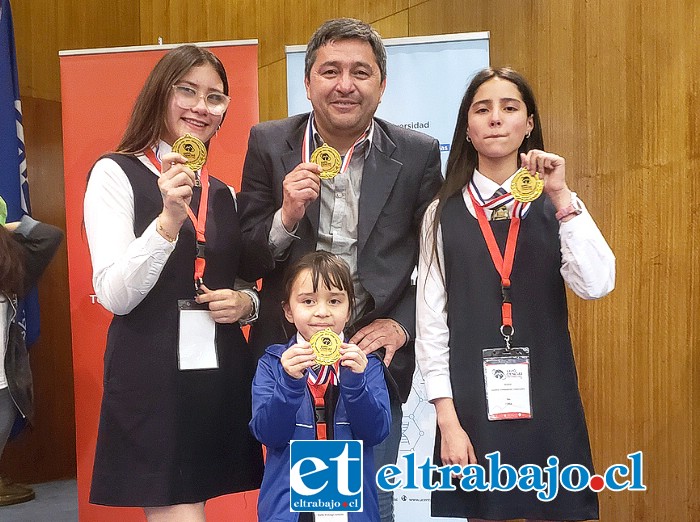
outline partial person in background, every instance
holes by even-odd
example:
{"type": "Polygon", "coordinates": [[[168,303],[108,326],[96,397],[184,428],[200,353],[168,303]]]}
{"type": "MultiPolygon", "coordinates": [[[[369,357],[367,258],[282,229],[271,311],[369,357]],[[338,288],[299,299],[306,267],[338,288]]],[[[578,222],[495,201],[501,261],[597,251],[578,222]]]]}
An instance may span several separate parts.
{"type": "MultiPolygon", "coordinates": [[[[39,222],[26,215],[18,222],[6,223],[7,208],[4,200],[0,196],[0,346],[2,353],[0,359],[0,458],[3,452],[18,412],[31,423],[34,413],[32,377],[26,345],[24,328],[16,323],[17,299],[22,297],[35,285],[53,257],[63,238],[63,232],[56,227],[39,222]]],[[[0,507],[32,500],[35,495],[31,488],[0,477],[0,507]]]]}
{"type": "MultiPolygon", "coordinates": [[[[487,454],[500,451],[500,462],[518,469],[526,465],[548,466],[548,456],[558,456],[560,469],[571,464],[583,465],[593,474],[591,451],[569,333],[565,284],[584,300],[605,297],[615,286],[615,257],[583,203],[567,185],[565,159],[544,149],[539,115],[532,90],[522,75],[508,68],[489,68],[475,74],[461,103],[447,167],[446,182],[424,216],[418,277],[416,354],[426,384],[427,398],[436,406],[438,430],[434,457],[439,465],[479,464],[488,469],[487,454]]],[[[557,497],[547,502],[538,499],[535,491],[465,491],[457,482],[455,491],[433,491],[431,507],[432,516],[466,518],[470,520],[585,520],[598,518],[598,497],[589,487],[577,492],[560,489],[557,497]]],[[[501,478],[487,475],[486,479],[493,483],[501,478]]]]}
{"type": "MultiPolygon", "coordinates": [[[[374,117],[386,86],[386,51],[379,34],[366,23],[352,19],[327,20],[313,35],[306,49],[305,86],[314,111],[282,120],[260,123],[251,130],[240,195],[242,232],[249,243],[260,245],[260,274],[263,278],[261,317],[252,328],[250,343],[259,358],[270,345],[287,342],[296,330],[285,318],[279,305],[284,295],[282,280],[285,269],[304,255],[315,250],[326,250],[341,257],[351,268],[356,299],[345,333],[365,354],[378,353],[387,367],[392,419],[391,435],[374,449],[376,468],[396,462],[401,435],[402,407],[410,392],[414,367],[415,287],[411,283],[411,275],[417,262],[419,229],[423,213],[441,185],[439,145],[435,139],[374,117]],[[323,173],[320,164],[326,165],[331,157],[336,170],[323,173]]],[[[393,521],[393,492],[379,492],[379,506],[382,522],[393,521]]]]}
{"type": "Polygon", "coordinates": [[[256,363],[238,324],[256,319],[257,294],[233,288],[243,263],[235,193],[226,184],[209,175],[206,164],[195,173],[186,164],[186,158],[172,151],[174,141],[188,133],[207,145],[220,127],[230,100],[226,73],[220,60],[210,51],[187,44],[169,51],[152,70],[136,102],[127,128],[116,153],[100,158],[91,171],[84,202],[86,231],[93,265],[93,286],[101,304],[114,315],[108,334],[104,372],[104,387],[90,501],[102,505],[143,507],[149,521],[204,521],[206,501],[216,496],[259,488],[262,475],[262,450],[247,428],[251,413],[251,383],[256,363]]]}

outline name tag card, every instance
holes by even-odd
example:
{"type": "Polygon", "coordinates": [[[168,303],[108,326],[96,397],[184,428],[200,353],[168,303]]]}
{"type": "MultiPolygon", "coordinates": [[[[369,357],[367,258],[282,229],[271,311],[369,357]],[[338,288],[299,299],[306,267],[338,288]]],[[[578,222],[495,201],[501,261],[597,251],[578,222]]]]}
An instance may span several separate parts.
{"type": "Polygon", "coordinates": [[[179,320],[178,363],[180,370],[190,370],[213,369],[218,368],[218,357],[216,347],[216,325],[206,304],[199,304],[193,300],[178,300],[179,320]]]}
{"type": "Polygon", "coordinates": [[[325,512],[314,512],[314,518],[315,522],[348,522],[348,513],[346,512],[339,513],[325,512]]]}
{"type": "Polygon", "coordinates": [[[488,420],[497,421],[504,420],[527,419],[532,418],[532,408],[530,388],[530,368],[529,347],[516,347],[509,350],[505,348],[483,349],[483,364],[488,420]]]}

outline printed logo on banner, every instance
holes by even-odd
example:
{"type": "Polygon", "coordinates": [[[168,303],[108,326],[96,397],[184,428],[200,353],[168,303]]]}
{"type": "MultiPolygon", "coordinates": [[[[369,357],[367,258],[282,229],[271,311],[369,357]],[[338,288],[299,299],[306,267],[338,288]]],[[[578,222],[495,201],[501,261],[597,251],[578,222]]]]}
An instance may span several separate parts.
{"type": "Polygon", "coordinates": [[[309,441],[291,441],[290,454],[290,510],[296,512],[361,512],[363,508],[362,501],[363,479],[363,442],[354,440],[311,440],[309,441]]]}

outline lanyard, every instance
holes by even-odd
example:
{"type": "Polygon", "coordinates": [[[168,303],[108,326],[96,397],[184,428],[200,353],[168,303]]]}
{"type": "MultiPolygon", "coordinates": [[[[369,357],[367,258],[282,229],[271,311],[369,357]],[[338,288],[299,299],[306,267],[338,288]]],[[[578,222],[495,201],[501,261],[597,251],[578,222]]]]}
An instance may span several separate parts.
{"type": "Polygon", "coordinates": [[[501,309],[502,319],[501,332],[505,339],[507,348],[510,349],[510,340],[514,333],[512,318],[512,307],[510,295],[511,282],[510,278],[513,267],[516,246],[521,220],[518,214],[520,202],[515,201],[504,254],[502,255],[483,208],[476,200],[469,185],[468,190],[482,234],[486,242],[490,255],[495,267],[501,278],[502,305],[501,309]]]}
{"type": "MultiPolygon", "coordinates": [[[[318,440],[325,440],[333,438],[333,431],[332,427],[335,404],[330,404],[326,405],[326,394],[330,385],[333,386],[338,386],[338,362],[333,365],[327,366],[322,366],[317,375],[311,368],[308,372],[308,377],[307,384],[313,398],[314,406],[316,433],[318,440]]],[[[330,398],[332,401],[336,401],[337,396],[333,394],[330,398]]]]}
{"type": "MultiPolygon", "coordinates": [[[[310,162],[312,150],[314,128],[313,121],[313,114],[311,114],[308,119],[302,145],[302,162],[310,162]]],[[[342,159],[342,162],[339,174],[343,174],[347,169],[350,163],[355,147],[365,139],[369,133],[371,126],[371,124],[355,142],[342,159]]]]}
{"type": "MultiPolygon", "coordinates": [[[[195,287],[198,289],[203,282],[203,277],[206,265],[205,252],[206,240],[205,235],[207,215],[209,190],[209,179],[208,170],[206,165],[202,167],[200,175],[201,187],[201,195],[198,216],[195,216],[190,207],[187,207],[187,213],[193,224],[196,232],[197,246],[194,274],[195,287]]],[[[161,163],[156,157],[152,149],[148,148],[143,152],[151,163],[160,171],[162,171],[161,163]]]]}

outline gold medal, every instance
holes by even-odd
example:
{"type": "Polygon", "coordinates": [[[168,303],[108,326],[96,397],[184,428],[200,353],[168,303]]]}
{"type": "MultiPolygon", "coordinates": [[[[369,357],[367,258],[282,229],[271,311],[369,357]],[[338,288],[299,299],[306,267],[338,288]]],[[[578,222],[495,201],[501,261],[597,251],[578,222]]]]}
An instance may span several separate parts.
{"type": "Polygon", "coordinates": [[[187,161],[186,166],[190,168],[193,172],[200,170],[206,162],[207,156],[207,149],[202,141],[188,133],[178,139],[172,144],[172,151],[178,153],[185,157],[187,161]]]}
{"type": "Polygon", "coordinates": [[[341,358],[340,352],[341,338],[330,329],[326,329],[316,332],[309,341],[316,357],[316,363],[322,365],[332,365],[341,358]]]}
{"type": "Polygon", "coordinates": [[[318,176],[322,179],[331,179],[340,173],[342,162],[340,154],[336,149],[324,143],[324,144],[316,149],[311,156],[311,162],[318,164],[321,167],[322,171],[318,176]]]}
{"type": "Polygon", "coordinates": [[[544,182],[539,176],[537,172],[533,175],[526,168],[520,168],[516,173],[511,183],[511,193],[516,200],[523,203],[533,201],[539,197],[543,191],[544,182]]]}

